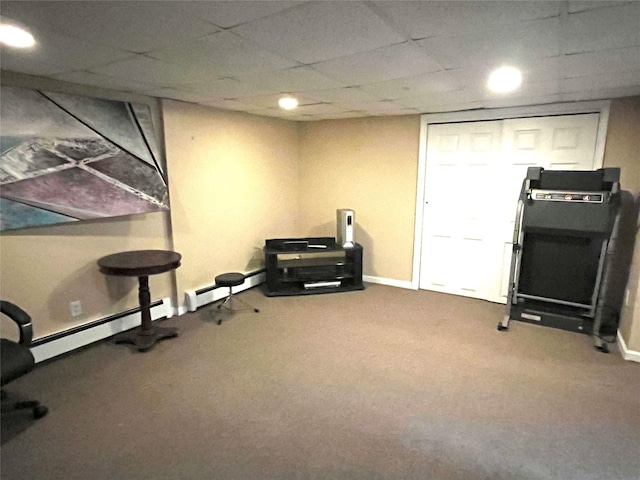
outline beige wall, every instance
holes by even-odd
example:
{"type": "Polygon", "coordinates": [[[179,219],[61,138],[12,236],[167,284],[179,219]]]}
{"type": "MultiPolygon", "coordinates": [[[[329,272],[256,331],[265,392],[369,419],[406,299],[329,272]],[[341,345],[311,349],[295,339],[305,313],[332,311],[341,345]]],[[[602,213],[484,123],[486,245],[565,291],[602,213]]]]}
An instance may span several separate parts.
{"type": "Polygon", "coordinates": [[[183,255],[182,265],[177,271],[178,291],[193,290],[213,284],[215,275],[231,271],[249,272],[262,267],[262,249],[266,238],[293,236],[301,236],[297,228],[299,179],[298,166],[298,125],[294,122],[221,110],[173,101],[167,101],[163,103],[174,248],[183,255]]]}
{"type": "MultiPolygon", "coordinates": [[[[0,292],[2,299],[10,301],[20,306],[33,317],[34,338],[42,337],[137,307],[137,280],[132,278],[105,276],[99,272],[96,262],[102,256],[124,250],[163,249],[168,247],[166,232],[168,213],[154,213],[123,218],[26,229],[4,234],[0,238],[0,267],[1,271],[0,292]],[[70,317],[69,302],[81,300],[84,313],[77,317],[70,317]]],[[[174,292],[171,274],[150,277],[150,289],[154,300],[173,296],[174,292]]]]}
{"type": "Polygon", "coordinates": [[[350,208],[355,211],[356,227],[355,231],[356,241],[364,247],[364,274],[396,280],[410,282],[412,273],[413,246],[418,163],[420,116],[410,116],[354,119],[303,123],[301,127],[301,145],[300,168],[301,188],[299,208],[301,233],[306,236],[336,236],[336,209],[350,208]]]}
{"type": "Polygon", "coordinates": [[[640,97],[629,97],[625,98],[612,100],[603,162],[605,167],[621,167],[621,185],[624,190],[628,190],[636,197],[640,192],[640,97]]]}
{"type": "MultiPolygon", "coordinates": [[[[138,306],[136,278],[107,277],[99,273],[96,261],[102,256],[119,251],[139,249],[162,249],[168,247],[169,213],[159,212],[97,221],[79,222],[5,232],[0,237],[0,297],[22,307],[33,317],[34,338],[42,337],[118,313],[138,306]],[[69,301],[81,300],[84,313],[78,317],[70,317],[69,301]]],[[[97,97],[146,103],[152,108],[157,130],[161,133],[158,103],[153,98],[130,95],[50,81],[33,77],[2,72],[2,86],[14,85],[29,88],[39,88],[97,97]]],[[[173,296],[175,292],[170,274],[151,277],[150,288],[154,300],[173,296]]],[[[3,335],[15,336],[14,326],[3,321],[3,335]]]]}
{"type": "MultiPolygon", "coordinates": [[[[631,97],[612,101],[605,152],[604,167],[621,167],[621,182],[622,188],[631,192],[636,199],[640,194],[640,97],[631,97]]],[[[629,350],[640,351],[640,234],[636,229],[636,244],[627,288],[628,292],[628,303],[624,305],[621,313],[620,332],[629,350]]]]}
{"type": "Polygon", "coordinates": [[[629,282],[627,286],[628,293],[628,305],[623,307],[620,326],[620,332],[629,350],[640,352],[640,233],[636,235],[636,242],[629,282]]]}

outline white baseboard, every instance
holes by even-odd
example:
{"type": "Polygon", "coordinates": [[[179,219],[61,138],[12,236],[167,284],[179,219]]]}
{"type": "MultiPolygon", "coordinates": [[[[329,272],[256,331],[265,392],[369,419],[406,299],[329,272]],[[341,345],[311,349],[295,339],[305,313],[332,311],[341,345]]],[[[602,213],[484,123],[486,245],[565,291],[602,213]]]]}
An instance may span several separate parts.
{"type": "Polygon", "coordinates": [[[363,275],[363,281],[365,282],[384,285],[408,289],[417,290],[417,288],[414,288],[411,281],[402,281],[398,280],[366,275],[363,275]]]}
{"type": "MultiPolygon", "coordinates": [[[[194,312],[200,307],[224,298],[229,294],[228,289],[224,288],[213,288],[215,285],[209,285],[196,290],[189,290],[185,292],[185,305],[178,307],[178,315],[188,312],[194,312]],[[212,289],[201,293],[196,293],[201,290],[206,290],[210,288],[212,289]]],[[[249,276],[245,279],[244,283],[234,288],[234,293],[240,292],[258,285],[264,282],[267,275],[263,272],[258,274],[249,276]]]]}
{"type": "Polygon", "coordinates": [[[617,338],[620,348],[623,359],[630,361],[640,362],[640,351],[629,350],[619,330],[617,333],[617,338]]]}
{"type": "MultiPolygon", "coordinates": [[[[91,327],[76,333],[72,333],[36,346],[32,347],[31,351],[37,363],[74,350],[103,339],[108,338],[116,334],[133,328],[139,325],[141,321],[140,312],[136,312],[125,316],[120,317],[114,320],[91,327]]],[[[161,303],[151,307],[151,315],[152,321],[161,318],[168,318],[174,315],[174,309],[171,305],[170,299],[166,298],[161,300],[161,303]]]]}

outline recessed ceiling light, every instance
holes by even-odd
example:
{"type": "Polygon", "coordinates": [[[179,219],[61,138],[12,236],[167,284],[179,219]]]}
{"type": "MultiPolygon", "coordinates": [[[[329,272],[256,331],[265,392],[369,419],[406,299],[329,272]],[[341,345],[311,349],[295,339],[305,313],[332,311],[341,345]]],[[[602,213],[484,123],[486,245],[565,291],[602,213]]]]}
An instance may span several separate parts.
{"type": "Polygon", "coordinates": [[[27,48],[33,46],[35,43],[35,39],[30,33],[23,29],[14,25],[3,23],[0,26],[0,43],[13,47],[20,48],[27,48]]]}
{"type": "Polygon", "coordinates": [[[520,71],[513,67],[500,67],[492,72],[489,77],[487,85],[493,92],[503,93],[510,92],[517,89],[521,85],[522,77],[520,71]]]}
{"type": "Polygon", "coordinates": [[[296,108],[298,105],[298,100],[295,98],[288,96],[284,96],[286,97],[281,97],[278,101],[279,105],[282,109],[289,110],[296,108]]]}

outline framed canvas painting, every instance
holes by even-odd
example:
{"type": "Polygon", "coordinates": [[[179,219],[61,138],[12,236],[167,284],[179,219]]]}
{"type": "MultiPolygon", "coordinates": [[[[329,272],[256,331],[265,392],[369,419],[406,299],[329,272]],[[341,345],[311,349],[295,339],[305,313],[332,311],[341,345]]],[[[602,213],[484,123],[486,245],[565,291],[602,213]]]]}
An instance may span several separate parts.
{"type": "Polygon", "coordinates": [[[12,87],[3,87],[0,92],[0,231],[30,227],[169,210],[168,192],[159,149],[152,123],[151,111],[148,105],[12,87]]]}

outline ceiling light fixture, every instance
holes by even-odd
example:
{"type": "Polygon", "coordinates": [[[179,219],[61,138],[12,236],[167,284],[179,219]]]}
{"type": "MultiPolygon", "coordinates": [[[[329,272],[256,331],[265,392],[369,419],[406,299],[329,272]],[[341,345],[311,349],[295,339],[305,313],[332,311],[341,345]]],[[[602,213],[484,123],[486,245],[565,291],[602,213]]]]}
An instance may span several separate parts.
{"type": "Polygon", "coordinates": [[[13,47],[20,48],[27,48],[33,46],[35,43],[35,39],[30,33],[23,29],[14,25],[3,23],[0,26],[0,43],[13,47]]]}
{"type": "Polygon", "coordinates": [[[281,97],[278,101],[279,106],[283,109],[288,110],[295,109],[298,105],[298,101],[296,98],[288,96],[284,96],[286,97],[281,97]]]}
{"type": "Polygon", "coordinates": [[[490,74],[487,85],[490,90],[499,93],[507,93],[516,90],[520,85],[522,80],[522,76],[519,70],[513,67],[504,66],[506,67],[501,67],[495,70],[490,74]]]}

